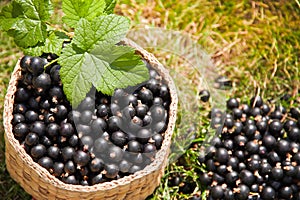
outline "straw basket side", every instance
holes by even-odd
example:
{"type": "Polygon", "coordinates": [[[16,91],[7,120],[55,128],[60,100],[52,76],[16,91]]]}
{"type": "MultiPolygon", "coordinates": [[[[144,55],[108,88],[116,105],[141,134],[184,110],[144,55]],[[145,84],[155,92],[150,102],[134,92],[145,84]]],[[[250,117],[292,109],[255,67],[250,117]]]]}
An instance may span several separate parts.
{"type": "Polygon", "coordinates": [[[144,59],[148,61],[151,65],[165,80],[170,90],[171,98],[168,127],[164,135],[164,140],[161,149],[157,152],[155,160],[148,166],[132,175],[124,177],[120,179],[91,186],[72,185],[64,183],[53,176],[45,169],[35,162],[30,157],[15,138],[12,132],[12,126],[11,121],[13,118],[12,112],[13,112],[14,97],[17,87],[17,82],[21,75],[20,67],[18,62],[11,77],[5,100],[5,105],[3,114],[4,118],[6,153],[5,151],[7,168],[12,178],[22,186],[24,190],[36,199],[41,200],[46,199],[67,200],[88,199],[86,200],[107,199],[126,199],[133,200],[144,199],[151,194],[159,184],[164,173],[164,169],[167,164],[173,130],[175,125],[178,99],[174,83],[168,72],[158,61],[154,56],[143,49],[130,40],[126,39],[121,43],[134,47],[136,49],[136,53],[141,55],[144,59]]]}

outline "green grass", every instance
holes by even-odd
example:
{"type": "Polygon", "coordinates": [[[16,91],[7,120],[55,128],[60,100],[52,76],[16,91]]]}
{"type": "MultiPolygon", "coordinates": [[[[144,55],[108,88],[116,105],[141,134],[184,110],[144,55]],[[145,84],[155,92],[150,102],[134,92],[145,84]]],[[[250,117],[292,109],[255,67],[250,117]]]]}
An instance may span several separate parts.
{"type": "MultiPolygon", "coordinates": [[[[277,100],[286,93],[292,95],[294,100],[299,99],[298,91],[300,86],[299,74],[300,64],[300,30],[299,26],[300,18],[300,5],[298,0],[284,1],[273,1],[269,0],[261,1],[237,1],[231,0],[227,1],[187,0],[178,1],[172,0],[157,0],[153,1],[139,0],[120,0],[116,9],[117,13],[130,17],[133,21],[133,27],[149,26],[181,31],[190,34],[195,41],[204,48],[211,57],[218,74],[227,76],[233,83],[232,89],[226,91],[225,97],[234,96],[240,97],[243,101],[248,101],[251,96],[258,93],[266,99],[273,99],[277,100]]],[[[197,153],[203,137],[208,131],[209,122],[206,116],[210,106],[206,104],[200,104],[200,110],[195,110],[197,115],[192,118],[197,126],[201,123],[201,129],[197,129],[197,135],[198,141],[181,156],[179,160],[169,165],[166,170],[166,174],[157,190],[149,199],[186,199],[191,195],[182,193],[183,186],[191,182],[195,183],[190,193],[200,195],[201,187],[197,181],[197,171],[201,170],[197,162],[197,153]],[[183,179],[180,186],[170,186],[171,177],[178,174],[182,175],[183,179]]],[[[12,40],[8,38],[6,34],[0,33],[0,111],[3,112],[3,101],[11,72],[18,58],[22,55],[15,46],[12,40]]],[[[189,95],[196,95],[198,87],[193,89],[193,85],[199,85],[197,78],[198,73],[189,72],[190,63],[183,58],[161,49],[150,49],[158,58],[164,64],[169,68],[172,73],[181,72],[190,79],[190,83],[192,88],[189,95]]],[[[3,126],[1,122],[0,129],[0,161],[0,195],[6,199],[29,199],[28,195],[11,179],[5,170],[4,155],[3,126]]],[[[179,124],[183,123],[188,114],[182,111],[185,105],[181,104],[180,108],[182,112],[178,113],[179,124]]],[[[185,133],[187,127],[176,127],[176,137],[182,137],[185,133]]],[[[5,2],[1,2],[0,6],[4,6],[5,2]]],[[[182,83],[178,77],[177,83],[182,83]]]]}

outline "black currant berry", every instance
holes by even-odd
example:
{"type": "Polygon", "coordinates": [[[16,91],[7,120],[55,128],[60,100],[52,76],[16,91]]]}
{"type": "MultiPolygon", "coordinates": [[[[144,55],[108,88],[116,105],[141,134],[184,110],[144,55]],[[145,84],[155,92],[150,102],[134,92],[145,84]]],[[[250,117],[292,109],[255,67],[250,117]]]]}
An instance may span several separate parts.
{"type": "Polygon", "coordinates": [[[64,167],[64,171],[68,174],[74,174],[76,171],[76,167],[73,161],[71,160],[69,160],[65,162],[64,167]]]}
{"type": "Polygon", "coordinates": [[[58,159],[58,158],[60,155],[61,151],[59,147],[55,146],[50,146],[47,150],[47,152],[48,156],[54,159],[58,159]]]}
{"type": "Polygon", "coordinates": [[[89,96],[87,96],[80,104],[78,107],[79,110],[82,111],[86,110],[93,111],[94,111],[95,107],[95,99],[89,96]]]}
{"type": "Polygon", "coordinates": [[[47,151],[46,147],[45,146],[41,144],[37,144],[37,145],[32,147],[31,151],[30,152],[32,153],[30,153],[33,158],[38,158],[36,159],[43,157],[47,151]]]}
{"type": "Polygon", "coordinates": [[[33,85],[38,91],[39,93],[39,89],[41,91],[44,91],[48,89],[51,85],[51,79],[49,75],[45,73],[43,73],[41,74],[35,78],[33,80],[33,85]]]}
{"type": "Polygon", "coordinates": [[[261,107],[263,104],[264,103],[262,98],[259,96],[255,96],[251,98],[250,101],[250,105],[253,107],[261,107]]]}
{"type": "Polygon", "coordinates": [[[67,161],[72,159],[74,154],[75,154],[75,149],[71,147],[67,147],[69,146],[65,147],[61,150],[61,154],[64,161],[67,161]]]}
{"type": "Polygon", "coordinates": [[[111,136],[111,141],[116,145],[120,147],[123,147],[127,142],[127,136],[124,132],[120,131],[115,131],[117,132],[113,132],[111,136]]]}
{"type": "Polygon", "coordinates": [[[48,124],[46,128],[46,132],[49,137],[54,137],[58,136],[58,135],[60,131],[60,126],[58,124],[54,123],[49,123],[51,124],[48,124]]]}
{"type": "Polygon", "coordinates": [[[20,66],[22,70],[23,71],[27,71],[28,69],[29,68],[30,68],[31,61],[32,57],[30,56],[25,55],[25,57],[24,55],[20,61],[20,66]]]}
{"type": "Polygon", "coordinates": [[[31,57],[30,61],[30,65],[27,68],[27,70],[36,76],[44,72],[44,65],[46,64],[44,60],[42,58],[38,57],[31,57]]]}
{"type": "Polygon", "coordinates": [[[61,136],[69,137],[73,135],[74,131],[74,129],[71,123],[62,123],[60,126],[60,132],[61,136]]]}
{"type": "Polygon", "coordinates": [[[50,157],[44,156],[46,157],[43,157],[38,160],[38,164],[47,169],[48,170],[53,167],[53,161],[50,157]]]}
{"type": "Polygon", "coordinates": [[[13,129],[13,132],[15,136],[21,138],[26,136],[26,135],[29,131],[27,124],[23,123],[19,123],[15,125],[13,129]]]}
{"type": "Polygon", "coordinates": [[[26,102],[30,97],[30,95],[31,95],[29,91],[25,88],[20,87],[20,89],[19,87],[15,93],[15,101],[18,103],[26,102]]]}
{"type": "Polygon", "coordinates": [[[120,129],[122,122],[120,117],[116,116],[111,116],[108,120],[107,125],[108,123],[108,128],[111,132],[118,131],[120,129]]]}
{"type": "Polygon", "coordinates": [[[120,172],[124,173],[128,173],[130,169],[130,166],[131,168],[132,164],[126,160],[122,160],[121,162],[120,160],[119,167],[120,172]]]}
{"type": "Polygon", "coordinates": [[[29,146],[32,146],[38,144],[39,140],[39,136],[35,133],[29,132],[31,133],[28,133],[25,139],[25,143],[29,146]]]}
{"type": "Polygon", "coordinates": [[[271,186],[268,186],[264,187],[261,193],[261,197],[264,199],[268,200],[272,200],[275,199],[276,192],[271,186]]]}
{"type": "Polygon", "coordinates": [[[209,100],[210,96],[210,94],[208,90],[202,90],[199,92],[199,96],[201,100],[201,101],[206,102],[209,100]]]}
{"type": "Polygon", "coordinates": [[[239,106],[239,101],[235,98],[229,98],[231,99],[227,100],[226,104],[228,109],[231,110],[235,108],[238,108],[239,106]]]}
{"type": "Polygon", "coordinates": [[[222,187],[218,185],[213,187],[212,187],[210,191],[211,193],[212,198],[215,199],[222,199],[224,195],[224,191],[222,187]]]}
{"type": "Polygon", "coordinates": [[[117,165],[113,164],[109,164],[105,165],[105,170],[106,174],[105,172],[105,177],[110,178],[108,179],[112,179],[116,178],[119,172],[119,167],[117,165]]]}
{"type": "Polygon", "coordinates": [[[120,147],[113,145],[110,147],[109,148],[107,154],[108,158],[110,162],[119,162],[123,159],[124,153],[124,152],[120,147]]]}
{"type": "Polygon", "coordinates": [[[14,114],[13,117],[12,124],[15,125],[22,122],[25,122],[25,118],[24,115],[20,114],[14,114]]]}
{"type": "Polygon", "coordinates": [[[77,165],[82,166],[83,166],[87,165],[90,160],[90,155],[87,153],[81,150],[78,150],[78,152],[77,150],[73,156],[74,161],[77,165]]]}
{"type": "Polygon", "coordinates": [[[150,137],[152,136],[152,132],[150,130],[143,128],[144,129],[140,129],[137,133],[137,140],[142,143],[144,144],[148,142],[150,137]]]}
{"type": "Polygon", "coordinates": [[[97,139],[96,139],[94,143],[94,149],[95,153],[101,153],[106,152],[109,146],[109,145],[108,141],[101,137],[97,139]]]}
{"type": "Polygon", "coordinates": [[[138,98],[142,101],[142,103],[149,105],[152,104],[153,100],[153,93],[151,92],[152,91],[146,88],[142,88],[139,92],[138,94],[138,98]]]}
{"type": "Polygon", "coordinates": [[[59,71],[61,67],[60,65],[55,65],[51,68],[50,73],[51,79],[52,79],[54,83],[59,83],[60,81],[60,76],[59,71]]]}
{"type": "Polygon", "coordinates": [[[89,169],[90,167],[91,172],[98,173],[104,168],[104,161],[102,159],[95,157],[97,158],[95,158],[92,160],[91,161],[89,164],[89,169]]]}
{"type": "Polygon", "coordinates": [[[63,174],[64,170],[64,164],[61,162],[55,162],[53,165],[53,175],[57,177],[59,177],[63,174]]]}
{"type": "Polygon", "coordinates": [[[150,111],[151,115],[153,121],[156,122],[164,121],[165,119],[166,112],[165,111],[164,107],[159,105],[154,105],[150,107],[150,111]]]}
{"type": "Polygon", "coordinates": [[[46,127],[44,123],[45,122],[40,121],[36,121],[32,123],[30,127],[30,131],[36,133],[41,137],[45,135],[46,131],[46,127]]]}
{"type": "Polygon", "coordinates": [[[105,104],[101,104],[97,107],[97,111],[96,113],[98,117],[104,117],[108,116],[108,115],[110,112],[110,108],[105,104]]]}

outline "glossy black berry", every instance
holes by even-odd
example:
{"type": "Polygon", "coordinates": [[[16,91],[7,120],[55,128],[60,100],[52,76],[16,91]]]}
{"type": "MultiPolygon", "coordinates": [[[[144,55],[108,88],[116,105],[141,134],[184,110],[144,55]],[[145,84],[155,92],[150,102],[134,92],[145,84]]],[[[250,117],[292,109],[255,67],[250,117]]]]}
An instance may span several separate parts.
{"type": "Polygon", "coordinates": [[[46,127],[44,123],[45,122],[39,121],[35,121],[35,122],[31,124],[30,129],[31,132],[37,133],[40,137],[44,135],[45,135],[46,131],[46,127]]]}
{"type": "Polygon", "coordinates": [[[51,79],[52,79],[55,84],[56,82],[56,84],[60,82],[60,76],[59,71],[61,67],[60,65],[55,65],[51,68],[50,73],[51,79]]]}
{"type": "Polygon", "coordinates": [[[155,78],[151,78],[151,80],[150,78],[146,84],[146,87],[151,90],[152,93],[154,94],[158,94],[159,90],[160,90],[160,86],[159,81],[158,82],[155,78]]]}
{"type": "Polygon", "coordinates": [[[124,173],[128,173],[130,169],[131,165],[132,167],[132,163],[130,163],[130,162],[126,160],[122,160],[121,162],[120,160],[119,167],[120,172],[124,173]]]}
{"type": "Polygon", "coordinates": [[[22,70],[23,71],[27,71],[30,66],[32,57],[27,55],[25,55],[25,57],[24,55],[20,61],[20,66],[22,70]]]}
{"type": "Polygon", "coordinates": [[[170,96],[168,86],[166,84],[162,84],[160,88],[159,96],[164,100],[169,100],[170,96]]]}
{"type": "Polygon", "coordinates": [[[15,104],[14,107],[14,113],[25,114],[25,113],[27,110],[28,109],[26,105],[22,103],[18,104],[15,104]]]}
{"type": "Polygon", "coordinates": [[[98,119],[94,119],[91,121],[91,125],[92,131],[96,134],[97,134],[101,135],[107,128],[107,124],[105,120],[101,118],[96,118],[98,119]]]}
{"type": "Polygon", "coordinates": [[[108,128],[111,132],[118,131],[120,129],[122,122],[120,117],[116,116],[111,116],[108,120],[107,125],[108,123],[108,128]]]}
{"type": "Polygon", "coordinates": [[[69,137],[73,135],[74,131],[74,129],[71,123],[62,123],[60,126],[60,133],[62,136],[69,137]]]}
{"type": "Polygon", "coordinates": [[[282,187],[279,191],[279,196],[284,199],[291,199],[293,196],[293,192],[292,188],[288,186],[286,186],[282,187]]]}
{"type": "Polygon", "coordinates": [[[15,125],[22,122],[25,122],[25,118],[24,115],[20,114],[14,114],[13,117],[12,124],[15,125]]]}
{"type": "Polygon", "coordinates": [[[53,165],[53,175],[57,177],[59,177],[63,174],[64,170],[64,164],[61,162],[55,162],[53,165]]]}
{"type": "Polygon", "coordinates": [[[105,166],[105,170],[106,174],[105,172],[105,177],[110,178],[108,179],[112,179],[116,178],[119,172],[119,167],[115,164],[108,164],[105,166]]]}
{"type": "Polygon", "coordinates": [[[109,146],[109,145],[108,141],[103,138],[99,137],[101,138],[96,139],[94,143],[94,151],[97,153],[101,153],[106,152],[109,146]]]}
{"type": "Polygon", "coordinates": [[[206,102],[209,100],[210,96],[210,92],[207,90],[202,90],[199,92],[199,96],[201,100],[201,101],[206,102]]]}
{"type": "Polygon", "coordinates": [[[201,175],[200,173],[199,179],[200,183],[205,186],[207,186],[211,184],[212,180],[212,178],[206,173],[202,173],[201,175]]]}
{"type": "Polygon", "coordinates": [[[135,109],[136,109],[136,116],[141,118],[145,118],[144,117],[147,113],[149,108],[148,107],[148,106],[144,104],[142,104],[138,105],[135,109]]]}
{"type": "Polygon", "coordinates": [[[259,96],[254,96],[256,97],[252,97],[250,100],[250,105],[253,107],[261,107],[263,104],[264,103],[262,98],[259,96]]]}
{"type": "Polygon", "coordinates": [[[105,165],[103,160],[99,158],[95,157],[97,158],[95,158],[92,160],[91,161],[89,164],[89,167],[92,172],[97,173],[98,171],[98,173],[104,168],[104,164],[105,165]]]}
{"type": "Polygon", "coordinates": [[[100,104],[97,108],[97,112],[96,112],[98,117],[104,117],[108,116],[108,115],[110,112],[110,108],[105,104],[100,104]]]}
{"type": "Polygon", "coordinates": [[[143,143],[143,144],[148,142],[149,138],[152,136],[152,132],[148,129],[142,128],[144,129],[140,129],[137,133],[137,140],[142,143],[143,143]]]}
{"type": "Polygon", "coordinates": [[[76,164],[80,166],[84,166],[87,165],[90,160],[90,155],[87,153],[81,150],[78,150],[78,152],[77,150],[73,156],[73,159],[76,164]]]}
{"type": "Polygon", "coordinates": [[[217,161],[221,163],[225,163],[227,162],[229,157],[228,152],[225,148],[218,148],[216,152],[215,158],[216,160],[217,161]]]}
{"type": "Polygon", "coordinates": [[[228,109],[231,109],[229,110],[236,108],[240,107],[239,106],[239,101],[235,98],[229,98],[231,99],[227,100],[226,104],[228,109]]]}
{"type": "Polygon", "coordinates": [[[48,170],[53,167],[53,161],[50,157],[44,156],[46,157],[43,157],[38,160],[38,164],[47,169],[48,170]]]}
{"type": "Polygon", "coordinates": [[[47,73],[43,73],[41,74],[35,78],[33,80],[33,86],[37,89],[43,91],[47,90],[51,85],[51,80],[50,75],[47,74],[47,73]]]}
{"type": "Polygon", "coordinates": [[[268,200],[272,200],[275,199],[276,192],[271,186],[268,186],[264,187],[261,193],[261,197],[264,199],[268,200]]]}
{"type": "Polygon", "coordinates": [[[27,70],[33,74],[35,75],[39,75],[39,74],[43,73],[44,69],[45,62],[42,58],[38,57],[31,57],[30,62],[29,66],[28,64],[27,66],[27,70]]]}
{"type": "Polygon", "coordinates": [[[165,119],[165,117],[166,113],[164,107],[159,105],[154,105],[150,107],[150,110],[151,116],[153,120],[153,121],[157,122],[166,120],[165,119]]]}
{"type": "Polygon", "coordinates": [[[16,137],[21,137],[19,138],[26,136],[26,135],[29,131],[27,124],[23,123],[19,123],[15,125],[13,129],[13,132],[16,137]]]}
{"type": "Polygon", "coordinates": [[[29,146],[32,146],[38,144],[39,140],[39,136],[35,133],[31,133],[33,132],[29,133],[28,133],[25,139],[25,143],[29,146]]]}
{"type": "Polygon", "coordinates": [[[46,132],[49,137],[54,137],[58,136],[58,135],[60,131],[60,126],[58,124],[54,123],[49,123],[51,124],[48,124],[46,128],[46,132]]]}
{"type": "Polygon", "coordinates": [[[113,145],[110,147],[109,148],[107,153],[108,159],[111,162],[119,162],[123,159],[124,153],[124,152],[120,147],[113,145]]]}
{"type": "Polygon", "coordinates": [[[57,86],[53,86],[55,87],[51,87],[49,90],[49,95],[52,97],[52,101],[55,103],[57,103],[64,98],[64,94],[62,88],[57,86]]]}
{"type": "Polygon", "coordinates": [[[15,101],[19,103],[25,102],[29,99],[31,94],[30,93],[26,88],[20,87],[20,89],[19,87],[15,93],[15,101]]]}
{"type": "Polygon", "coordinates": [[[33,146],[30,152],[31,152],[31,156],[34,158],[40,158],[44,156],[47,151],[46,147],[45,146],[41,144],[37,144],[36,146],[33,146]]]}
{"type": "Polygon", "coordinates": [[[74,175],[69,175],[71,176],[64,177],[63,176],[62,181],[68,184],[73,184],[74,185],[78,184],[78,181],[74,175]]]}
{"type": "Polygon", "coordinates": [[[25,117],[26,121],[30,123],[35,121],[38,120],[39,115],[38,114],[38,113],[32,110],[28,110],[25,114],[25,117]]]}
{"type": "Polygon", "coordinates": [[[138,98],[142,101],[142,103],[150,105],[148,104],[151,104],[153,101],[153,93],[151,92],[152,91],[146,88],[142,88],[139,92],[138,94],[138,98]]]}
{"type": "Polygon", "coordinates": [[[213,187],[212,186],[211,193],[212,198],[217,199],[222,199],[224,195],[224,191],[222,187],[218,185],[213,187]]]}
{"type": "Polygon", "coordinates": [[[55,146],[50,146],[47,150],[47,152],[48,156],[54,159],[58,159],[58,158],[60,155],[61,151],[59,147],[55,146]]]}
{"type": "Polygon", "coordinates": [[[59,105],[57,105],[53,111],[55,114],[56,118],[61,119],[61,120],[67,118],[68,112],[68,110],[66,106],[61,104],[59,105]]]}
{"type": "Polygon", "coordinates": [[[127,142],[127,137],[126,133],[125,133],[121,131],[115,131],[117,132],[113,132],[111,136],[111,141],[116,145],[120,147],[123,147],[127,142]]]}
{"type": "Polygon", "coordinates": [[[64,161],[67,161],[72,159],[75,153],[75,149],[71,147],[67,147],[69,146],[65,147],[61,150],[61,154],[64,161]]]}
{"type": "Polygon", "coordinates": [[[106,180],[103,174],[101,173],[98,174],[93,177],[92,176],[91,184],[93,185],[105,182],[106,180]]]}
{"type": "Polygon", "coordinates": [[[74,174],[76,172],[76,168],[75,163],[71,160],[69,160],[65,162],[64,167],[64,171],[68,174],[74,174]]]}

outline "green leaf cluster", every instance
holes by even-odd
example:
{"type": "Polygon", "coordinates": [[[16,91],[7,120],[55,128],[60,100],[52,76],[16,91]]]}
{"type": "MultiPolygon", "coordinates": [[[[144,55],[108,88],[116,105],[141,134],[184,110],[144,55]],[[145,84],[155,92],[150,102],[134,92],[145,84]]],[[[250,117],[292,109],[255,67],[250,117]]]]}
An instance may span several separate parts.
{"type": "Polygon", "coordinates": [[[0,30],[5,31],[14,38],[16,44],[23,49],[26,54],[35,56],[39,56],[45,53],[53,53],[59,55],[58,63],[62,66],[60,71],[60,75],[63,85],[64,92],[71,104],[75,107],[84,99],[86,95],[93,87],[105,94],[112,95],[116,88],[123,88],[136,85],[148,79],[148,70],[145,64],[135,52],[133,48],[127,46],[117,45],[125,36],[130,27],[130,21],[124,17],[112,14],[117,0],[62,0],[63,22],[74,32],[70,33],[64,30],[57,30],[53,24],[51,27],[50,18],[53,13],[53,9],[50,0],[13,0],[8,6],[4,7],[0,13],[0,30]]]}

